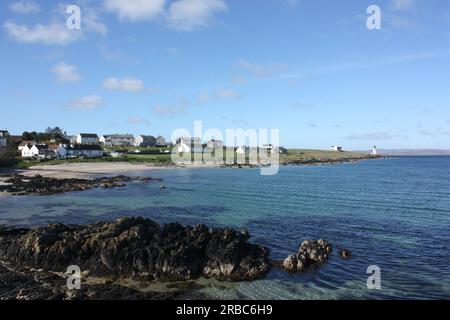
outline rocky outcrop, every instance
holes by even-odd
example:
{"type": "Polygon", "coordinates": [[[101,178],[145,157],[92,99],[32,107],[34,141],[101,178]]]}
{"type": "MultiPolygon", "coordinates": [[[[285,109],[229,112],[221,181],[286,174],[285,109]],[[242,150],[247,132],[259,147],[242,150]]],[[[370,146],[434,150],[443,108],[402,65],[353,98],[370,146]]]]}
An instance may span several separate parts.
{"type": "Polygon", "coordinates": [[[349,259],[351,256],[351,252],[349,250],[342,248],[340,249],[339,249],[338,253],[341,258],[345,259],[349,259]]]}
{"type": "Polygon", "coordinates": [[[184,292],[183,288],[171,290],[165,292],[157,291],[141,291],[118,284],[112,283],[83,284],[79,290],[69,290],[66,285],[67,281],[64,277],[44,271],[16,270],[12,270],[5,267],[0,264],[0,300],[164,300],[173,299],[184,292]]]}
{"type": "Polygon", "coordinates": [[[77,265],[91,276],[108,277],[133,277],[171,281],[192,279],[202,276],[223,280],[242,281],[254,280],[264,277],[270,268],[267,258],[269,253],[268,248],[248,243],[249,235],[246,231],[239,231],[227,228],[221,229],[210,229],[203,225],[188,227],[173,223],[162,226],[148,219],[138,218],[122,218],[112,222],[101,222],[86,226],[78,226],[55,224],[30,230],[0,229],[0,259],[7,261],[10,265],[64,273],[69,265],[77,265]]]}
{"type": "Polygon", "coordinates": [[[299,249],[296,253],[289,255],[283,262],[281,267],[290,273],[298,273],[303,271],[312,266],[319,266],[326,263],[332,251],[332,246],[326,241],[321,239],[312,241],[310,240],[305,240],[301,245],[299,249]]]}
{"type": "Polygon", "coordinates": [[[129,177],[121,175],[122,176],[97,178],[92,180],[86,179],[63,179],[49,178],[38,175],[31,177],[26,177],[22,175],[14,174],[3,181],[6,184],[0,185],[0,192],[6,192],[15,195],[45,195],[62,193],[74,191],[84,191],[90,189],[99,187],[106,188],[124,187],[126,182],[135,181],[149,182],[154,179],[147,177],[129,177]]]}

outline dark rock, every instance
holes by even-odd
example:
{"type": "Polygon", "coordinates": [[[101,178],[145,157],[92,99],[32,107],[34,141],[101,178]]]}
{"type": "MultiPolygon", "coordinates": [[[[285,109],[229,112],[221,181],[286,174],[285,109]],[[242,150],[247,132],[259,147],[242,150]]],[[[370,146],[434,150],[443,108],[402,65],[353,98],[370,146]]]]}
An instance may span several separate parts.
{"type": "Polygon", "coordinates": [[[161,226],[148,219],[138,218],[121,218],[112,223],[101,222],[86,226],[75,226],[58,224],[32,229],[25,233],[9,230],[0,234],[0,257],[11,265],[64,273],[69,265],[77,265],[91,276],[108,277],[138,277],[171,281],[193,279],[201,276],[210,277],[222,280],[245,281],[263,278],[270,268],[267,258],[269,254],[268,248],[248,243],[249,236],[247,232],[242,232],[231,229],[209,229],[203,225],[188,227],[173,223],[161,226]]]}
{"type": "Polygon", "coordinates": [[[36,174],[34,177],[27,177],[16,174],[5,180],[6,185],[0,185],[0,192],[7,192],[16,195],[47,195],[75,191],[83,191],[97,187],[108,188],[116,188],[125,186],[125,182],[139,181],[148,183],[154,179],[147,177],[133,177],[133,178],[121,175],[114,177],[103,177],[90,180],[88,179],[66,179],[46,178],[36,174]]]}
{"type": "Polygon", "coordinates": [[[327,262],[329,256],[332,251],[332,246],[326,241],[321,239],[313,241],[309,240],[305,240],[301,245],[297,253],[292,254],[287,257],[282,263],[282,268],[291,273],[296,273],[301,272],[308,268],[312,266],[319,266],[327,262]]]}
{"type": "Polygon", "coordinates": [[[0,263],[0,300],[159,300],[174,299],[181,291],[175,290],[168,292],[162,292],[140,291],[119,285],[110,283],[96,284],[83,284],[80,290],[68,290],[65,277],[59,276],[42,271],[38,272],[33,272],[26,270],[12,270],[3,266],[0,263]]]}
{"type": "Polygon", "coordinates": [[[345,249],[339,249],[338,253],[341,258],[346,259],[350,258],[351,256],[351,252],[349,250],[345,249]]]}

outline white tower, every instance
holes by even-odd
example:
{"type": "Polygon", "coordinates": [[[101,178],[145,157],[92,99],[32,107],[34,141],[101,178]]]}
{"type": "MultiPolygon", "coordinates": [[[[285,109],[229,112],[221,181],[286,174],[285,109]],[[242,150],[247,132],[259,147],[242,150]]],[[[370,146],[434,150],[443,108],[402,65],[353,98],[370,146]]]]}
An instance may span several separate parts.
{"type": "Polygon", "coordinates": [[[377,151],[376,146],[374,146],[372,151],[372,155],[378,155],[377,151]]]}

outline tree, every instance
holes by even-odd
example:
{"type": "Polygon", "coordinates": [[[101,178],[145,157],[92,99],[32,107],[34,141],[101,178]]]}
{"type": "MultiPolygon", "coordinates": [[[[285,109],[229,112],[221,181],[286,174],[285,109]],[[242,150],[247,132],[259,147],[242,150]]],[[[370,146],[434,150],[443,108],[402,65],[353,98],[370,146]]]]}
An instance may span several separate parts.
{"type": "Polygon", "coordinates": [[[30,132],[26,131],[22,133],[22,138],[25,142],[26,141],[49,142],[50,141],[57,143],[63,143],[67,141],[67,137],[65,132],[64,132],[62,128],[58,127],[49,127],[44,131],[46,132],[34,132],[36,131],[30,132]]]}

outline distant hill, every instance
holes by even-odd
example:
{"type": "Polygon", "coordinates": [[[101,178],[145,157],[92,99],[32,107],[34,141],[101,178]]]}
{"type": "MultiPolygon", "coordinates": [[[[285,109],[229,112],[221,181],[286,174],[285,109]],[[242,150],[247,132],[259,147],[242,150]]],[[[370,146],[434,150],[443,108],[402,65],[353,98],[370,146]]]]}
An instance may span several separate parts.
{"type": "Polygon", "coordinates": [[[450,150],[436,149],[379,149],[378,152],[380,155],[397,156],[450,156],[450,150]]]}

